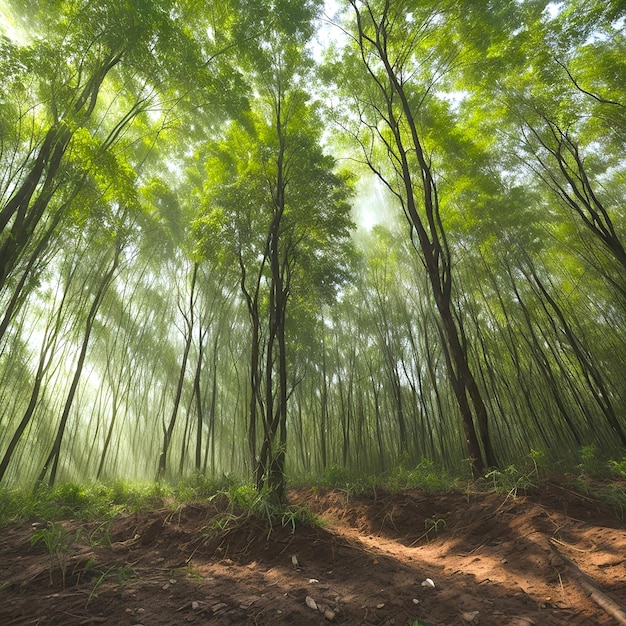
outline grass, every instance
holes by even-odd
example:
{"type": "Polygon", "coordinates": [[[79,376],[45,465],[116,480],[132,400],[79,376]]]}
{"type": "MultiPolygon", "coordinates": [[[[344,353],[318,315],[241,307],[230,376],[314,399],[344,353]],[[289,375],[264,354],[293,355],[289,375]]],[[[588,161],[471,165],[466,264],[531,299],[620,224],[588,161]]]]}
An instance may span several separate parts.
{"type": "Polygon", "coordinates": [[[217,498],[225,498],[227,505],[221,515],[212,520],[209,530],[227,531],[245,521],[250,520],[259,522],[270,534],[275,526],[290,527],[293,534],[299,526],[318,526],[322,524],[321,520],[304,507],[290,505],[277,501],[273,493],[266,491],[258,492],[253,486],[245,484],[232,484],[229,488],[220,490],[207,499],[210,501],[217,498]]]}
{"type": "MultiPolygon", "coordinates": [[[[67,519],[99,520],[104,530],[93,541],[106,541],[106,524],[119,515],[169,507],[174,509],[184,503],[195,501],[210,501],[219,497],[227,499],[223,514],[214,521],[215,529],[225,529],[245,518],[255,518],[271,529],[276,525],[289,526],[294,532],[298,525],[315,525],[321,523],[307,510],[279,502],[269,492],[258,492],[254,487],[231,476],[224,476],[219,480],[208,478],[200,474],[194,474],[174,486],[161,483],[134,484],[122,481],[84,485],[73,483],[63,484],[51,489],[43,485],[34,490],[0,488],[0,528],[8,524],[42,520],[48,524],[67,519]]],[[[488,471],[483,479],[474,482],[461,473],[454,475],[427,459],[412,464],[406,458],[396,467],[380,475],[366,475],[332,465],[317,479],[308,478],[306,485],[313,489],[326,488],[344,491],[347,499],[360,496],[376,497],[377,490],[395,493],[416,488],[434,492],[453,491],[464,487],[470,493],[492,492],[515,496],[550,482],[559,482],[590,497],[609,503],[623,519],[626,511],[626,456],[603,458],[594,446],[583,446],[580,451],[579,458],[566,470],[560,465],[549,462],[544,451],[532,450],[519,463],[488,471]]]]}
{"type": "Polygon", "coordinates": [[[110,520],[124,512],[135,512],[154,509],[165,504],[174,497],[173,490],[161,484],[141,484],[133,485],[119,481],[109,484],[80,485],[75,483],[62,484],[51,489],[43,485],[34,490],[0,488],[0,528],[10,523],[21,523],[31,520],[53,521],[67,519],[110,520]]]}
{"type": "Polygon", "coordinates": [[[99,591],[102,586],[107,580],[114,580],[118,585],[122,586],[131,580],[135,578],[136,575],[134,570],[131,566],[127,565],[122,566],[114,565],[105,570],[100,570],[95,580],[91,591],[85,604],[85,610],[93,600],[98,597],[99,591]]]}

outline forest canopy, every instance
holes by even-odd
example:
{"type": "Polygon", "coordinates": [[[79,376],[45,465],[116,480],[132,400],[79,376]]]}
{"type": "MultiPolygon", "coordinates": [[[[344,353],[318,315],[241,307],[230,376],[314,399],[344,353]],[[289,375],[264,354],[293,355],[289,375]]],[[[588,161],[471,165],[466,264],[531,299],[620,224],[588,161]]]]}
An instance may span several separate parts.
{"type": "Polygon", "coordinates": [[[125,478],[175,480],[195,472],[243,476],[283,497],[285,480],[338,469],[370,475],[426,459],[445,470],[476,476],[532,457],[572,467],[585,449],[618,456],[626,447],[626,8],[619,0],[435,0],[202,0],[44,0],[0,3],[0,366],[0,481],[5,485],[125,478]]]}

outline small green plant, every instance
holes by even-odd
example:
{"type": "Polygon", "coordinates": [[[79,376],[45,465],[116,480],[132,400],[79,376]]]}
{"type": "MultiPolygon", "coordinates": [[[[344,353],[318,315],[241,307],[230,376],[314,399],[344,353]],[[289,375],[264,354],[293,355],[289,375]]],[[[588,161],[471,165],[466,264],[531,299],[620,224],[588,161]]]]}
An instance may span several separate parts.
{"type": "Polygon", "coordinates": [[[57,522],[49,523],[46,527],[36,531],[31,539],[31,548],[40,543],[43,543],[51,555],[57,554],[68,549],[69,545],[67,541],[67,532],[63,525],[57,522]]]}
{"type": "Polygon", "coordinates": [[[394,504],[390,507],[386,507],[384,513],[381,526],[381,533],[386,525],[390,525],[392,527],[397,530],[395,522],[396,516],[398,512],[398,507],[394,504]]]}
{"type": "Polygon", "coordinates": [[[53,570],[57,564],[61,571],[63,587],[65,586],[66,570],[66,561],[65,557],[72,542],[69,538],[66,530],[61,523],[56,522],[54,523],[49,523],[46,527],[39,530],[31,537],[31,548],[40,543],[44,544],[49,553],[49,563],[50,583],[53,584],[53,570]]]}
{"type": "Polygon", "coordinates": [[[93,599],[98,597],[98,592],[103,583],[108,580],[115,578],[115,579],[119,585],[124,585],[135,577],[135,572],[132,567],[127,565],[119,567],[114,565],[106,570],[102,570],[96,579],[84,607],[87,608],[93,599]]]}
{"type": "Polygon", "coordinates": [[[297,526],[300,525],[309,527],[320,526],[321,522],[319,518],[313,514],[310,510],[305,507],[299,506],[289,506],[283,511],[281,519],[282,526],[290,526],[292,530],[292,533],[295,533],[297,526]]]}
{"type": "Polygon", "coordinates": [[[580,452],[580,462],[577,468],[580,476],[592,476],[596,477],[606,473],[606,466],[600,458],[598,450],[595,444],[582,446],[580,452]]]}
{"type": "Polygon", "coordinates": [[[407,459],[398,467],[391,471],[385,478],[383,484],[388,491],[395,493],[408,489],[417,488],[435,492],[440,491],[445,491],[455,487],[457,483],[456,479],[452,478],[444,468],[437,467],[434,462],[427,458],[423,458],[416,464],[410,464],[407,459]]]}
{"type": "Polygon", "coordinates": [[[445,519],[441,518],[436,519],[432,518],[428,518],[424,520],[426,540],[430,540],[431,536],[440,532],[446,528],[447,524],[445,519]]]}
{"type": "Polygon", "coordinates": [[[528,455],[532,463],[535,476],[538,480],[540,477],[540,472],[545,468],[546,464],[546,455],[544,450],[536,450],[531,448],[531,449],[528,455]]]}
{"type": "Polygon", "coordinates": [[[523,473],[518,470],[515,465],[512,464],[502,470],[494,469],[485,474],[485,478],[491,481],[493,490],[498,493],[503,493],[515,497],[520,490],[525,491],[530,487],[536,484],[536,478],[534,470],[529,473],[523,473]]]}
{"type": "Polygon", "coordinates": [[[610,473],[615,476],[623,478],[626,478],[626,456],[620,460],[610,460],[608,464],[610,473]]]}

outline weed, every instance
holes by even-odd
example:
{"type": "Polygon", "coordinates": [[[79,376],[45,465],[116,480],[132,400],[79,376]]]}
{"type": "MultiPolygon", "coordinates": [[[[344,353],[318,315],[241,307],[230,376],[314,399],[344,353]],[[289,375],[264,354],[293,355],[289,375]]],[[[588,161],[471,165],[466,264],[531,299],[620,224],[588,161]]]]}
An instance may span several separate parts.
{"type": "Polygon", "coordinates": [[[504,493],[515,497],[520,490],[524,492],[531,486],[536,486],[537,478],[534,470],[528,473],[524,473],[519,470],[514,465],[510,465],[503,470],[494,469],[485,474],[485,478],[492,481],[493,490],[498,493],[504,493]]]}
{"type": "Polygon", "coordinates": [[[51,555],[67,550],[69,544],[67,541],[67,532],[61,523],[49,523],[46,528],[41,529],[34,533],[33,537],[31,539],[31,548],[39,543],[43,543],[51,555]]]}
{"type": "MultiPolygon", "coordinates": [[[[52,585],[54,568],[57,564],[61,570],[63,587],[65,586],[66,570],[66,554],[72,542],[69,538],[66,530],[61,523],[49,523],[46,527],[35,532],[31,539],[31,548],[40,543],[45,545],[48,551],[49,557],[49,564],[50,582],[52,585]]],[[[74,538],[78,539],[78,532],[74,538]]]]}
{"type": "Polygon", "coordinates": [[[458,479],[452,477],[442,468],[436,466],[434,462],[423,457],[420,462],[412,466],[404,464],[396,468],[384,477],[383,485],[391,492],[395,493],[413,488],[419,488],[434,492],[439,491],[445,491],[456,487],[458,479]]]}
{"type": "Polygon", "coordinates": [[[291,526],[292,532],[294,534],[298,525],[306,526],[308,527],[321,526],[322,524],[321,520],[308,509],[301,506],[288,506],[282,513],[281,522],[283,527],[286,526],[291,526]]]}
{"type": "Polygon", "coordinates": [[[381,532],[387,524],[388,524],[397,530],[395,523],[396,514],[398,513],[398,508],[396,504],[392,504],[391,508],[386,507],[385,510],[381,526],[381,532]]]}
{"type": "Polygon", "coordinates": [[[614,508],[616,515],[620,520],[624,521],[625,517],[626,503],[626,489],[624,486],[614,485],[609,485],[601,494],[601,499],[608,503],[614,508]]]}
{"type": "Polygon", "coordinates": [[[430,540],[430,535],[439,533],[440,531],[445,529],[447,525],[446,520],[442,518],[435,519],[433,518],[428,518],[424,520],[424,524],[426,539],[430,540]]]}
{"type": "Polygon", "coordinates": [[[582,446],[580,452],[580,462],[577,468],[580,475],[597,476],[603,473],[604,468],[599,456],[597,447],[593,444],[590,445],[582,446]]]}
{"type": "Polygon", "coordinates": [[[535,475],[539,480],[540,474],[540,470],[543,470],[546,466],[546,454],[544,450],[536,450],[531,448],[531,449],[528,455],[532,463],[534,470],[535,475]]]}
{"type": "Polygon", "coordinates": [[[189,563],[186,567],[186,577],[195,581],[202,581],[203,577],[200,573],[196,571],[191,563],[189,563]]]}
{"type": "Polygon", "coordinates": [[[87,608],[93,599],[98,597],[98,592],[103,583],[108,580],[115,578],[119,585],[124,585],[135,577],[135,572],[131,566],[116,566],[114,565],[106,570],[102,570],[94,582],[94,584],[86,602],[85,609],[87,608]]]}
{"type": "Polygon", "coordinates": [[[235,484],[234,480],[225,475],[220,479],[216,479],[208,477],[201,472],[195,472],[187,477],[178,484],[175,491],[176,497],[179,502],[187,502],[210,498],[215,493],[221,491],[228,490],[229,486],[235,484]]]}
{"type": "Polygon", "coordinates": [[[623,478],[626,478],[626,456],[620,460],[610,460],[608,463],[610,473],[615,476],[623,478]]]}

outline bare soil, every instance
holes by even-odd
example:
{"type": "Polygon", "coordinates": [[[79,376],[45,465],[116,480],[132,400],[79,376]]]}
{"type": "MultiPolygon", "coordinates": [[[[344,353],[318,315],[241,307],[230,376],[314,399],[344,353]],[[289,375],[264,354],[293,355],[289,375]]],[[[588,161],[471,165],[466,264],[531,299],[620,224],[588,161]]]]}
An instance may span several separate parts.
{"type": "Polygon", "coordinates": [[[476,494],[456,492],[437,494],[416,490],[395,494],[380,492],[367,497],[350,496],[346,492],[302,489],[289,492],[290,502],[311,509],[325,524],[317,528],[275,523],[271,531],[257,520],[226,520],[227,501],[219,499],[121,517],[105,525],[75,520],[63,521],[61,549],[50,549],[42,541],[31,547],[31,537],[46,524],[39,523],[5,527],[0,532],[0,625],[78,625],[291,624],[464,625],[601,625],[625,624],[619,607],[626,608],[626,526],[619,510],[553,483],[527,495],[476,494]]]}

